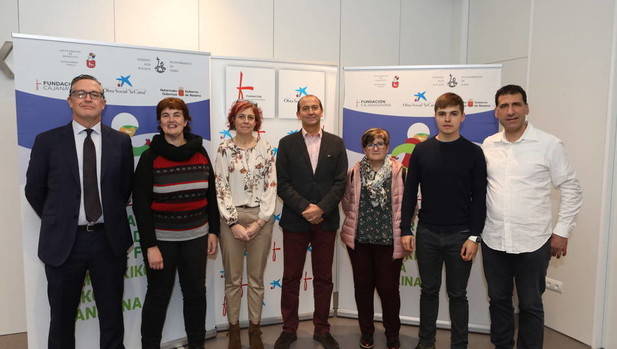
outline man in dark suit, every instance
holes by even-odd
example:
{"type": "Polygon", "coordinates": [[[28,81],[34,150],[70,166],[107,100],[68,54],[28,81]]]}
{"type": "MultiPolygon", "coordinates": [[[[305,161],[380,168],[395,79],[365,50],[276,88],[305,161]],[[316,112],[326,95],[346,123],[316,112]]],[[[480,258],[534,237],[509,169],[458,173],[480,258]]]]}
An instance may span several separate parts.
{"type": "Polygon", "coordinates": [[[338,205],[344,193],[348,165],[345,147],[342,139],[321,129],[321,119],[323,115],[323,108],[321,102],[316,96],[309,95],[301,98],[297,106],[297,117],[302,123],[302,131],[283,137],[279,144],[276,163],[278,184],[278,194],[284,203],[280,225],[283,230],[284,269],[281,302],[281,308],[283,320],[283,331],[275,343],[275,349],[286,349],[297,339],[299,294],[300,285],[308,244],[312,245],[312,260],[315,309],[313,319],[315,328],[313,338],[327,349],[337,349],[339,345],[330,333],[328,318],[333,287],[332,278],[332,266],[336,231],[339,226],[339,214],[338,205]]]}
{"type": "Polygon", "coordinates": [[[112,349],[123,348],[123,325],[122,300],[128,248],[133,245],[126,213],[126,205],[130,194],[133,171],[133,159],[131,142],[128,136],[101,124],[101,115],[105,105],[104,91],[99,81],[88,75],[80,75],[73,79],[68,99],[73,121],[67,125],[41,133],[36,137],[31,153],[25,190],[26,198],[41,219],[38,255],[45,265],[51,318],[48,341],[48,348],[68,349],[75,348],[75,321],[86,271],[90,274],[97,307],[100,326],[100,347],[112,349]]]}

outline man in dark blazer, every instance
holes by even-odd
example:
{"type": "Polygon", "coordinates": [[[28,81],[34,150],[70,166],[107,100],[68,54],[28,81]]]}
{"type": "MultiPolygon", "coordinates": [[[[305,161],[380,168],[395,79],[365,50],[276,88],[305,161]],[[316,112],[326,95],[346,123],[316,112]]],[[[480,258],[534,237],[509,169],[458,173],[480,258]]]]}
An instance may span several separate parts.
{"type": "Polygon", "coordinates": [[[346,151],[342,139],[321,129],[321,119],[323,115],[323,108],[321,102],[316,96],[310,95],[300,98],[297,107],[297,117],[302,123],[302,131],[283,137],[279,144],[276,163],[278,184],[278,194],[284,203],[280,225],[283,230],[284,269],[281,302],[281,308],[283,320],[283,331],[275,344],[275,349],[286,349],[297,339],[299,294],[300,282],[302,276],[308,245],[312,245],[312,260],[315,309],[313,319],[315,328],[313,338],[327,349],[339,348],[338,344],[331,334],[328,318],[333,287],[332,278],[332,266],[336,231],[339,227],[339,213],[338,206],[344,192],[348,165],[346,151]]]}
{"type": "Polygon", "coordinates": [[[126,213],[126,205],[130,194],[133,171],[133,159],[131,142],[128,136],[101,124],[101,115],[105,105],[104,91],[99,81],[88,75],[81,75],[73,79],[68,99],[73,121],[69,124],[41,133],[36,137],[31,153],[25,190],[26,198],[41,219],[38,255],[45,265],[51,318],[48,341],[48,348],[69,349],[75,348],[75,321],[86,271],[90,273],[100,324],[100,348],[113,349],[124,348],[123,341],[124,328],[123,324],[122,301],[128,248],[133,244],[126,213]]]}

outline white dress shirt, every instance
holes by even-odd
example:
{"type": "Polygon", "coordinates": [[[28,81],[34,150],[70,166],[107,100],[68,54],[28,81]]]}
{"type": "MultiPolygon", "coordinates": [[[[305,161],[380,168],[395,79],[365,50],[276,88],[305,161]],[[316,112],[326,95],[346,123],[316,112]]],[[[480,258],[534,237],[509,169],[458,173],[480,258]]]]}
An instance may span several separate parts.
{"type": "MultiPolygon", "coordinates": [[[[79,214],[78,221],[78,225],[85,225],[89,223],[86,218],[85,211],[83,189],[83,145],[87,136],[86,127],[73,120],[72,124],[77,155],[80,181],[81,194],[79,214]]],[[[96,150],[96,162],[97,178],[99,193],[99,201],[102,197],[101,184],[101,152],[102,148],[101,141],[101,123],[99,122],[91,128],[94,131],[90,134],[96,150]]],[[[95,222],[89,222],[92,223],[100,223],[104,222],[103,213],[102,211],[101,217],[95,222]]]]}
{"type": "Polygon", "coordinates": [[[510,142],[506,139],[503,131],[486,138],[482,146],[486,158],[488,179],[487,196],[487,217],[482,236],[485,243],[492,249],[516,254],[536,251],[554,234],[567,238],[575,226],[575,218],[582,206],[582,190],[573,168],[568,162],[563,144],[558,138],[533,127],[529,122],[523,134],[516,142],[510,142]],[[557,221],[553,227],[551,196],[552,187],[559,189],[561,198],[557,221]]]}

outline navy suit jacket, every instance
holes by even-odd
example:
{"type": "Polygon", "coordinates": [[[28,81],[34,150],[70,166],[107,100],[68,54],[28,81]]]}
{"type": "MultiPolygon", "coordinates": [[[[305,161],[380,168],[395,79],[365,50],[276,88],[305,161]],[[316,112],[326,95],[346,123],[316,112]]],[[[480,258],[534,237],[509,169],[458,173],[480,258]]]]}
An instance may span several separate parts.
{"type": "Polygon", "coordinates": [[[339,212],[338,205],[344,193],[348,164],[345,146],[341,138],[323,130],[317,167],[314,174],[313,172],[307,148],[301,131],[286,136],[280,140],[277,155],[276,163],[278,187],[277,191],[284,203],[280,225],[284,230],[292,232],[309,232],[310,224],[301,214],[310,203],[317,204],[324,212],[322,229],[326,231],[336,231],[339,227],[339,212]]]}
{"type": "MultiPolygon", "coordinates": [[[[38,251],[39,258],[45,263],[52,266],[59,266],[67,260],[75,241],[78,225],[78,218],[81,199],[81,174],[79,168],[72,124],[65,125],[42,133],[36,137],[31,153],[27,174],[25,193],[27,199],[41,219],[41,224],[38,251]]],[[[100,190],[106,235],[113,252],[118,256],[123,256],[133,243],[126,212],[126,207],[132,186],[133,168],[133,158],[131,141],[128,135],[121,133],[101,124],[101,169],[100,190]]]]}

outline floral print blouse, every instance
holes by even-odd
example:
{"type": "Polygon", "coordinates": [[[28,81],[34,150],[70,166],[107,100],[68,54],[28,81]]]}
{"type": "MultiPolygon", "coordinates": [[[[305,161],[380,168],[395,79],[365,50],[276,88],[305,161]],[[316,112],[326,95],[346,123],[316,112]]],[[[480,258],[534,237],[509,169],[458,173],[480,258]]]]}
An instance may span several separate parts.
{"type": "Polygon", "coordinates": [[[254,147],[243,149],[237,146],[233,139],[225,139],[219,146],[217,150],[215,167],[217,200],[222,220],[229,225],[238,222],[237,206],[259,207],[258,218],[268,221],[273,215],[276,203],[277,189],[275,159],[275,152],[268,142],[259,137],[254,147]]]}

